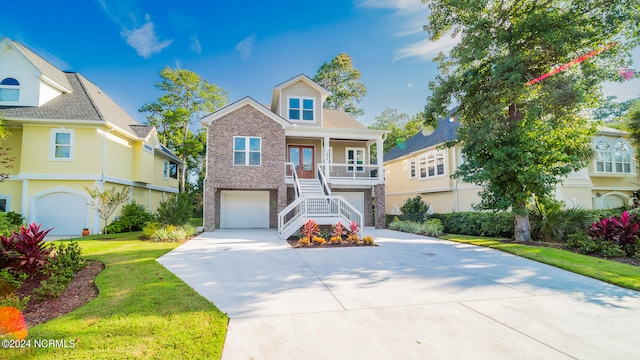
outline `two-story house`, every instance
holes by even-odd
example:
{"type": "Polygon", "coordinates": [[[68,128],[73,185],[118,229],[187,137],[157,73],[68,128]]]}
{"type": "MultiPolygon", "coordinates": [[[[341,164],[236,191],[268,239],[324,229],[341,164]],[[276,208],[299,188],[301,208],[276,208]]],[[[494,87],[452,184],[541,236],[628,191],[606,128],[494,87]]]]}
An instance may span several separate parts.
{"type": "Polygon", "coordinates": [[[306,76],[300,75],[274,87],[270,106],[264,106],[248,96],[205,117],[202,124],[208,129],[207,160],[205,187],[204,225],[207,232],[219,228],[278,228],[280,235],[286,237],[293,233],[309,218],[321,224],[334,224],[339,221],[346,225],[353,220],[361,226],[384,227],[384,180],[382,163],[371,164],[371,148],[382,149],[384,131],[371,130],[340,110],[323,109],[323,104],[330,93],[306,76]]]}
{"type": "MultiPolygon", "coordinates": [[[[439,122],[439,126],[430,134],[419,133],[407,140],[402,147],[396,147],[383,156],[386,176],[386,210],[392,214],[400,214],[400,209],[406,200],[420,194],[424,201],[429,203],[434,212],[441,213],[460,211],[471,211],[480,200],[481,187],[451,177],[463,160],[460,146],[443,148],[443,143],[456,139],[456,130],[461,124],[451,118],[439,122]]],[[[591,139],[596,156],[590,166],[572,173],[556,186],[554,197],[564,202],[566,206],[587,209],[615,208],[630,204],[633,191],[639,189],[633,150],[623,132],[612,128],[600,127],[591,139]]]]}
{"type": "Polygon", "coordinates": [[[11,167],[0,170],[10,177],[0,184],[0,210],[20,212],[27,222],[36,222],[47,228],[53,227],[52,235],[80,235],[84,227],[96,233],[101,231],[100,218],[93,212],[88,204],[91,200],[85,188],[126,187],[130,189],[131,199],[146,206],[149,211],[154,211],[161,200],[178,192],[178,168],[181,160],[160,144],[155,128],[139,124],[101,90],[79,73],[63,72],[18,42],[5,38],[0,41],[0,114],[10,135],[0,146],[7,151],[11,167]]]}

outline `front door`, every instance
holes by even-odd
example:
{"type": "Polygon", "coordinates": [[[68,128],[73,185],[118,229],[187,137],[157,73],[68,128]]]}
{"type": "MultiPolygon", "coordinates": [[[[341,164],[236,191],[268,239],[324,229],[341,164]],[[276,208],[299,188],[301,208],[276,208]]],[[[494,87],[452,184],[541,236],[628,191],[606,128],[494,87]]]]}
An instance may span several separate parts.
{"type": "Polygon", "coordinates": [[[314,178],[314,146],[296,145],[289,145],[288,150],[289,148],[288,154],[289,158],[288,161],[293,163],[295,167],[298,178],[314,178]]]}

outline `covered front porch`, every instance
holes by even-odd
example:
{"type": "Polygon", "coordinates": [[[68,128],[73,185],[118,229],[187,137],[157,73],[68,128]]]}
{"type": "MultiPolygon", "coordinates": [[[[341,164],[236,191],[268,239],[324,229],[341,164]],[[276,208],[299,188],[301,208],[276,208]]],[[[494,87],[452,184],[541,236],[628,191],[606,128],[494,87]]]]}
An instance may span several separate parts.
{"type": "Polygon", "coordinates": [[[383,140],[381,136],[376,138],[366,137],[359,138],[353,134],[342,136],[338,134],[327,135],[321,137],[299,136],[286,136],[286,150],[285,179],[288,185],[294,183],[294,170],[298,179],[319,179],[324,178],[324,182],[334,185],[374,185],[383,182],[384,178],[382,161],[375,161],[382,158],[383,140]]]}

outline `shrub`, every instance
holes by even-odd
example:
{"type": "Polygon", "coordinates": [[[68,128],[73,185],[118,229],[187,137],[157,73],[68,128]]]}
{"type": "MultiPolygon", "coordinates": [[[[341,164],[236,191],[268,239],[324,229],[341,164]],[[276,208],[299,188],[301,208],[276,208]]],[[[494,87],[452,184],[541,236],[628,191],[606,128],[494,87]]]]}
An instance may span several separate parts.
{"type": "Polygon", "coordinates": [[[179,225],[187,223],[191,216],[192,208],[192,197],[187,193],[181,193],[175,198],[173,198],[160,202],[157,212],[158,221],[162,224],[179,225]]]}
{"type": "Polygon", "coordinates": [[[341,224],[341,222],[337,222],[335,226],[332,226],[332,236],[334,237],[338,237],[342,238],[346,231],[345,230],[344,225],[341,224]]]}
{"type": "Polygon", "coordinates": [[[582,209],[577,208],[563,209],[563,203],[558,201],[550,200],[536,199],[530,210],[530,217],[533,237],[542,241],[561,240],[568,234],[587,229],[589,225],[594,219],[591,213],[582,209]]]}
{"type": "Polygon", "coordinates": [[[7,307],[12,307],[17,309],[20,311],[24,310],[25,306],[30,301],[30,296],[26,296],[20,297],[17,294],[13,293],[5,296],[0,296],[0,308],[7,307]]]}
{"type": "MultiPolygon", "coordinates": [[[[28,275],[21,273],[14,274],[9,271],[5,267],[5,269],[0,270],[0,281],[5,283],[12,287],[12,289],[17,289],[21,287],[24,282],[28,277],[28,275]]],[[[2,295],[1,291],[0,295],[2,295]]]]}
{"type": "Polygon", "coordinates": [[[21,215],[17,213],[13,212],[8,212],[4,213],[0,213],[0,235],[9,236],[11,233],[19,231],[21,224],[22,226],[23,219],[21,215]]]}
{"type": "Polygon", "coordinates": [[[319,227],[319,226],[316,221],[310,219],[301,227],[300,231],[305,238],[311,239],[320,232],[319,227]]]}
{"type": "Polygon", "coordinates": [[[513,237],[514,231],[514,218],[512,212],[455,212],[446,214],[433,214],[430,218],[436,218],[441,220],[444,228],[443,231],[445,233],[481,236],[500,237],[507,238],[513,237]]]}
{"type": "Polygon", "coordinates": [[[71,280],[71,278],[61,275],[56,274],[50,276],[45,280],[41,280],[40,287],[33,290],[33,294],[36,295],[36,300],[53,299],[58,298],[65,291],[71,280]]]}
{"type": "Polygon", "coordinates": [[[608,258],[623,257],[626,255],[626,252],[618,245],[608,241],[602,241],[600,244],[600,252],[603,256],[608,258]]]}
{"type": "Polygon", "coordinates": [[[50,274],[56,274],[65,276],[71,278],[85,266],[85,261],[81,256],[81,246],[76,242],[60,242],[53,245],[54,256],[46,268],[46,272],[50,274]]]}
{"type": "Polygon", "coordinates": [[[352,220],[349,226],[350,233],[354,235],[358,233],[360,230],[359,224],[358,224],[352,220]]]}
{"type": "Polygon", "coordinates": [[[424,233],[425,234],[429,236],[436,237],[441,236],[443,233],[444,226],[442,224],[441,220],[437,219],[432,219],[425,221],[422,225],[422,229],[424,233]]]}
{"type": "Polygon", "coordinates": [[[189,238],[197,232],[195,228],[191,223],[186,223],[180,226],[161,224],[157,222],[150,222],[143,228],[143,235],[147,238],[153,241],[173,241],[171,242],[181,241],[189,238]]]}
{"type": "Polygon", "coordinates": [[[362,239],[365,245],[373,246],[374,245],[374,241],[372,237],[370,236],[366,236],[362,239]]]}
{"type": "Polygon", "coordinates": [[[50,246],[44,242],[44,238],[52,229],[40,231],[40,226],[33,223],[28,227],[22,226],[19,232],[15,233],[13,245],[19,256],[14,267],[32,277],[42,270],[49,261],[49,254],[52,252],[50,246]]]}
{"type": "Polygon", "coordinates": [[[298,240],[298,245],[304,246],[305,245],[309,245],[310,243],[310,239],[307,237],[303,237],[298,240]]]}
{"type": "Polygon", "coordinates": [[[426,220],[428,215],[429,208],[430,208],[429,204],[425,203],[420,195],[415,196],[417,197],[407,199],[403,205],[400,209],[403,212],[403,219],[415,222],[422,222],[426,220]]]}
{"type": "Polygon", "coordinates": [[[617,245],[625,251],[628,256],[633,256],[636,252],[638,241],[638,236],[640,233],[640,225],[635,220],[635,215],[629,215],[627,211],[625,211],[619,216],[614,216],[610,218],[605,218],[593,223],[589,231],[593,239],[601,238],[604,241],[609,241],[617,245]]]}
{"type": "Polygon", "coordinates": [[[342,242],[342,237],[336,236],[331,236],[329,242],[332,244],[338,244],[342,242]]]}
{"type": "Polygon", "coordinates": [[[580,232],[576,232],[567,236],[566,243],[567,246],[574,249],[578,252],[582,254],[589,254],[594,253],[600,250],[600,246],[592,237],[587,234],[580,232]]]}
{"type": "Polygon", "coordinates": [[[323,237],[317,236],[313,236],[312,239],[313,242],[321,246],[325,244],[326,242],[326,241],[323,237]]]}
{"type": "Polygon", "coordinates": [[[107,227],[107,233],[113,233],[139,231],[143,229],[146,224],[154,219],[153,215],[146,211],[145,207],[134,200],[129,204],[128,204],[123,207],[121,215],[112,221],[107,227]]]}
{"type": "Polygon", "coordinates": [[[360,240],[357,234],[353,233],[348,235],[347,240],[348,241],[355,245],[357,245],[360,241],[360,240]]]}

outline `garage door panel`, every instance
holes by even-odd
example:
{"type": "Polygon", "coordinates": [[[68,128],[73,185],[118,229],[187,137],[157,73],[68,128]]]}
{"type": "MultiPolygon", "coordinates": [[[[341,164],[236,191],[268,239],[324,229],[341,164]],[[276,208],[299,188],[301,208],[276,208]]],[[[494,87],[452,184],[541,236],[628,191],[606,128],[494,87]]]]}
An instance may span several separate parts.
{"type": "Polygon", "coordinates": [[[230,190],[221,192],[220,228],[269,228],[269,191],[233,191],[230,190]]]}
{"type": "Polygon", "coordinates": [[[36,209],[35,222],[42,225],[42,229],[55,228],[48,234],[53,235],[80,235],[83,228],[87,227],[87,218],[89,210],[85,199],[79,195],[68,193],[54,193],[42,196],[36,199],[36,209]]]}
{"type": "Polygon", "coordinates": [[[341,196],[355,208],[359,211],[364,215],[364,193],[362,192],[332,192],[333,195],[339,195],[341,196]]]}

